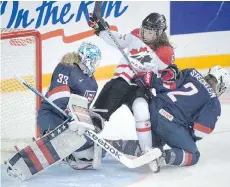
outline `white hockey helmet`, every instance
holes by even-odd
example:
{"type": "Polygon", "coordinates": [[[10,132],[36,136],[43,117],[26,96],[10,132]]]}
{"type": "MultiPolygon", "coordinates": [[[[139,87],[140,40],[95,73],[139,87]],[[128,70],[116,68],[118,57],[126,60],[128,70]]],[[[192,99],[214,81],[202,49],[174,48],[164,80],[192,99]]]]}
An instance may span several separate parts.
{"type": "Polygon", "coordinates": [[[223,93],[224,93],[228,86],[229,86],[230,82],[230,75],[229,71],[225,69],[220,66],[216,65],[218,66],[215,66],[209,69],[208,75],[210,75],[216,78],[217,82],[216,89],[216,93],[218,97],[223,93]]]}

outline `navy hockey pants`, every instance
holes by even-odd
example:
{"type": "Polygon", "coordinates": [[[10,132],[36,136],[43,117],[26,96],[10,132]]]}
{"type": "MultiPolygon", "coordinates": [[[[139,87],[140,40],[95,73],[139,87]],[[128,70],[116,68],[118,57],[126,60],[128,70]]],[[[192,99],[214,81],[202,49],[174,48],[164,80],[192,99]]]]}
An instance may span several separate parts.
{"type": "Polygon", "coordinates": [[[39,128],[40,126],[41,132],[43,134],[48,130],[50,131],[54,129],[59,125],[65,121],[61,117],[54,113],[50,112],[48,112],[41,114],[41,112],[38,116],[37,121],[39,128]]]}
{"type": "Polygon", "coordinates": [[[166,118],[159,113],[158,111],[154,111],[158,114],[153,117],[158,119],[151,119],[152,130],[167,144],[167,145],[171,147],[171,149],[166,151],[166,163],[172,165],[183,165],[187,166],[196,164],[199,160],[200,154],[197,147],[195,142],[192,137],[188,129],[187,129],[182,125],[178,124],[173,121],[171,121],[166,118]]]}

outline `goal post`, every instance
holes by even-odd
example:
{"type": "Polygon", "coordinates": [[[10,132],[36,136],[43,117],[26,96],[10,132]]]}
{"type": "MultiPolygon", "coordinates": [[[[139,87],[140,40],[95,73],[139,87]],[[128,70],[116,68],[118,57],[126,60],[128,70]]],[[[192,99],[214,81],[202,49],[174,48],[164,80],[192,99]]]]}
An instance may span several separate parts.
{"type": "Polygon", "coordinates": [[[26,80],[38,90],[42,93],[42,46],[40,33],[35,30],[25,30],[5,29],[1,29],[1,80],[0,84],[1,100],[1,147],[2,159],[5,153],[12,153],[14,150],[14,145],[18,145],[19,148],[22,148],[32,141],[32,137],[39,137],[39,130],[36,123],[37,113],[40,105],[41,99],[32,92],[23,86],[14,76],[19,76],[26,80]]]}

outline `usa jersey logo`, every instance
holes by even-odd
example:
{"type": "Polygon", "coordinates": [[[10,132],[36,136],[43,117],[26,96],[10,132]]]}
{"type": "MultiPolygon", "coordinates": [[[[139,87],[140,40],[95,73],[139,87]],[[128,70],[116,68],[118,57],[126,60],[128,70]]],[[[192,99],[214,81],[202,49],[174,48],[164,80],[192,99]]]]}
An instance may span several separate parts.
{"type": "Polygon", "coordinates": [[[94,98],[96,94],[96,91],[88,90],[86,90],[84,96],[85,97],[87,98],[90,103],[94,98]]]}
{"type": "Polygon", "coordinates": [[[160,114],[170,121],[172,121],[174,118],[172,115],[163,109],[160,109],[159,112],[160,114]]]}

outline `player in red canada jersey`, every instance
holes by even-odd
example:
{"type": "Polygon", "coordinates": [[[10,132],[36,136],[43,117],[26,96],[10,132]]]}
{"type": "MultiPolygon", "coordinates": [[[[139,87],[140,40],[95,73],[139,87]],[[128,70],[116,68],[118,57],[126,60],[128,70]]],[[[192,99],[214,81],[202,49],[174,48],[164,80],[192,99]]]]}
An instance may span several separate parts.
{"type": "MultiPolygon", "coordinates": [[[[150,95],[150,91],[144,87],[138,87],[135,82],[132,81],[135,75],[145,72],[153,72],[159,76],[166,83],[170,83],[175,80],[178,70],[176,66],[172,65],[174,62],[174,52],[165,32],[167,28],[165,16],[158,13],[151,13],[144,19],[140,28],[134,30],[130,33],[122,35],[114,31],[112,33],[122,48],[127,49],[127,55],[131,63],[130,65],[123,57],[116,69],[113,77],[110,81],[106,83],[101,92],[94,105],[95,108],[103,109],[107,109],[108,113],[99,113],[103,118],[108,121],[111,115],[123,104],[127,105],[133,113],[136,123],[136,127],[137,135],[143,152],[147,148],[152,147],[152,141],[145,141],[151,139],[151,130],[150,117],[148,103],[150,95]]],[[[91,14],[88,22],[89,26],[95,30],[95,34],[104,40],[109,44],[115,47],[117,47],[103,26],[94,14],[91,14]]]]}

